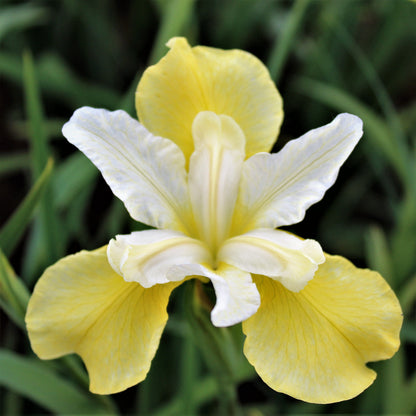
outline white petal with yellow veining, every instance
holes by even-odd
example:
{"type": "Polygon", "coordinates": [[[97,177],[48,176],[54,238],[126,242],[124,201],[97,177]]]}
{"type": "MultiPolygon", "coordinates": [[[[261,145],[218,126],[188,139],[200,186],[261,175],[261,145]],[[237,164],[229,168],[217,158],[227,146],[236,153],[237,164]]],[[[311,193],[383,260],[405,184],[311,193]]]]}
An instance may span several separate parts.
{"type": "Polygon", "coordinates": [[[229,231],[238,190],[242,166],[245,155],[244,151],[245,141],[243,132],[234,120],[230,117],[205,111],[198,114],[193,123],[192,129],[195,146],[195,150],[190,159],[189,182],[189,188],[194,216],[200,236],[214,252],[226,237],[229,231]]]}
{"type": "Polygon", "coordinates": [[[211,313],[211,320],[214,325],[220,327],[227,327],[241,322],[247,319],[255,313],[260,305],[260,296],[255,284],[254,284],[250,274],[232,266],[222,263],[215,271],[211,270],[199,264],[179,266],[172,268],[168,273],[182,279],[187,276],[195,275],[208,277],[211,281],[214,287],[216,295],[216,304],[211,313]]]}
{"type": "Polygon", "coordinates": [[[121,199],[132,217],[137,220],[158,228],[168,228],[182,231],[186,230],[186,218],[190,211],[190,206],[186,183],[185,161],[181,150],[171,141],[151,134],[136,120],[123,111],[110,112],[106,110],[84,107],[77,110],[68,122],[63,126],[63,134],[69,141],[80,149],[100,170],[115,195],[121,199]]]}
{"type": "Polygon", "coordinates": [[[218,261],[222,261],[251,273],[265,275],[281,282],[287,289],[297,292],[301,290],[313,276],[318,267],[325,260],[323,252],[318,242],[311,240],[304,240],[286,232],[278,230],[259,229],[227,240],[220,249],[218,255],[218,261]]]}
{"type": "Polygon", "coordinates": [[[261,227],[274,228],[299,222],[303,219],[307,209],[322,198],[325,192],[335,181],[340,168],[352,151],[362,135],[362,121],[356,116],[344,113],[337,116],[331,123],[310,131],[296,140],[291,141],[279,152],[275,154],[261,153],[255,155],[246,161],[243,166],[239,195],[236,206],[237,214],[234,219],[234,231],[238,233],[261,227]]]}
{"type": "Polygon", "coordinates": [[[108,255],[109,261],[116,272],[122,275],[125,281],[134,281],[140,283],[143,287],[148,288],[156,284],[163,284],[173,280],[177,281],[183,279],[174,277],[171,279],[167,279],[167,273],[170,268],[175,265],[199,263],[212,263],[211,255],[203,243],[178,232],[167,230],[146,230],[144,231],[134,232],[128,235],[119,235],[110,241],[108,248],[108,255]]]}

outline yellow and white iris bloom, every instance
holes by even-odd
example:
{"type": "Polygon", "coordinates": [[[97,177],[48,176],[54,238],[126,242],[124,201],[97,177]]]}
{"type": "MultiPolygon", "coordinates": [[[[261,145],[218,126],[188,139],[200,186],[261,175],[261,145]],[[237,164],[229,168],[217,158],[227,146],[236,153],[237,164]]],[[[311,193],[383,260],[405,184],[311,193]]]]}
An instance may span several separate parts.
{"type": "Polygon", "coordinates": [[[325,403],[350,399],[373,383],[376,374],[364,363],[391,357],[398,348],[402,316],[397,299],[379,273],[356,268],[343,257],[325,255],[317,241],[303,239],[276,228],[301,222],[309,206],[320,200],[336,179],[339,169],[362,135],[362,122],[357,116],[340,114],[329,124],[311,131],[289,143],[277,154],[268,153],[277,135],[283,116],[281,99],[264,66],[252,55],[239,50],[227,51],[204,47],[191,48],[183,37],[169,41],[170,51],[158,64],[147,69],[138,87],[136,104],[141,124],[121,110],[113,112],[85,107],[77,110],[63,129],[64,136],[88,156],[100,170],[115,195],[123,201],[131,217],[156,229],[116,236],[107,246],[91,252],[84,251],[62,259],[47,269],[37,284],[29,304],[26,321],[33,350],[45,360],[76,352],[81,356],[89,372],[91,391],[101,394],[115,393],[142,381],[146,376],[167,320],[166,309],[170,293],[187,278],[198,276],[210,280],[215,290],[216,304],[211,313],[212,323],[217,326],[229,326],[241,322],[246,336],[244,353],[264,381],[274,389],[306,401],[325,403]]]}

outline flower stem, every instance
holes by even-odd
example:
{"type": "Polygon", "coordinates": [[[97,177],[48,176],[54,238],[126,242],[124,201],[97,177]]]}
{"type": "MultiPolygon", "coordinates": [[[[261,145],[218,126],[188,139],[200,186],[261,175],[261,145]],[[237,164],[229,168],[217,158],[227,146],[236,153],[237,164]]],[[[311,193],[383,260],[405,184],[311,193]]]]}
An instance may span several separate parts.
{"type": "Polygon", "coordinates": [[[206,306],[206,301],[202,294],[202,285],[200,281],[196,280],[187,284],[187,293],[185,298],[187,315],[194,339],[201,351],[207,366],[211,371],[215,378],[218,385],[219,391],[218,399],[220,408],[217,414],[237,416],[242,414],[238,401],[234,376],[230,361],[226,355],[226,349],[224,345],[225,340],[221,333],[224,329],[214,328],[210,320],[209,313],[206,306]]]}

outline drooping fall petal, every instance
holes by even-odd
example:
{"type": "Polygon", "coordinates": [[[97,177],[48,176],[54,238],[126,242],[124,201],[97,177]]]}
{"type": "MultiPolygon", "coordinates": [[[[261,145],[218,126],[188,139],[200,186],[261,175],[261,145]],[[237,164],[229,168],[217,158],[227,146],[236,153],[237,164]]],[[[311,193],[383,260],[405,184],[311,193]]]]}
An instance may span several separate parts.
{"type": "Polygon", "coordinates": [[[236,237],[226,240],[220,249],[218,255],[218,261],[229,263],[240,269],[251,273],[265,275],[279,281],[289,290],[297,292],[304,288],[308,281],[312,279],[319,265],[325,261],[324,255],[319,244],[313,240],[304,240],[296,236],[280,230],[258,229],[236,237]]]}
{"type": "Polygon", "coordinates": [[[261,377],[271,388],[308,402],[327,403],[349,399],[359,394],[372,383],[376,376],[374,371],[365,366],[366,362],[390,358],[399,347],[399,334],[402,322],[400,305],[391,289],[379,274],[370,270],[358,269],[345,259],[337,256],[326,256],[326,262],[320,266],[314,277],[300,293],[294,293],[284,288],[280,283],[261,276],[254,278],[261,295],[261,306],[256,314],[243,323],[243,331],[247,336],[244,348],[245,355],[261,377]]]}
{"type": "Polygon", "coordinates": [[[274,228],[299,222],[303,219],[307,209],[322,198],[325,192],[335,181],[339,170],[358,142],[362,134],[362,121],[356,116],[349,114],[340,114],[331,123],[310,131],[301,137],[286,144],[282,150],[275,154],[260,153],[253,156],[243,164],[239,195],[236,205],[236,214],[233,227],[234,233],[239,234],[249,230],[263,227],[274,228]]]}
{"type": "Polygon", "coordinates": [[[106,247],[91,252],[83,251],[74,255],[66,257],[47,269],[38,282],[29,303],[26,319],[29,336],[33,350],[41,359],[51,359],[75,352],[81,356],[87,368],[90,378],[90,390],[95,393],[104,394],[116,393],[136,384],[145,378],[160,341],[161,335],[168,317],[166,309],[170,293],[179,283],[170,283],[146,289],[136,283],[128,283],[112,269],[107,260],[106,247]]]}
{"type": "Polygon", "coordinates": [[[215,271],[207,268],[200,264],[176,266],[172,268],[168,273],[172,275],[171,280],[175,277],[180,280],[188,276],[204,276],[210,279],[213,285],[216,296],[216,304],[211,313],[211,320],[214,325],[220,327],[230,326],[241,322],[253,315],[257,310],[260,304],[260,296],[250,274],[232,266],[227,264],[221,263],[215,271]]]}
{"type": "Polygon", "coordinates": [[[187,159],[193,151],[193,144],[191,128],[194,118],[199,112],[208,111],[231,116],[242,129],[246,138],[246,155],[250,156],[259,151],[269,151],[276,139],[283,117],[282,100],[265,66],[255,56],[240,50],[223,50],[200,46],[191,48],[185,38],[173,38],[168,43],[170,50],[165,57],[145,71],[139,83],[136,95],[136,106],[140,121],[153,133],[173,140],[183,151],[187,159]]]}
{"type": "Polygon", "coordinates": [[[63,129],[64,136],[77,147],[99,168],[114,194],[123,201],[132,218],[136,220],[158,228],[167,228],[180,231],[191,231],[186,229],[190,213],[190,206],[186,182],[185,160],[180,149],[171,141],[154,135],[123,111],[110,112],[106,110],[84,107],[77,110],[63,129]]]}
{"type": "Polygon", "coordinates": [[[143,287],[148,288],[157,284],[164,284],[170,281],[167,276],[167,273],[172,266],[180,264],[207,263],[212,263],[212,258],[210,253],[205,245],[201,241],[190,238],[178,232],[167,230],[146,230],[144,231],[134,232],[128,235],[119,235],[114,239],[110,241],[108,248],[108,258],[115,271],[119,273],[127,281],[134,281],[140,283],[143,287]]]}

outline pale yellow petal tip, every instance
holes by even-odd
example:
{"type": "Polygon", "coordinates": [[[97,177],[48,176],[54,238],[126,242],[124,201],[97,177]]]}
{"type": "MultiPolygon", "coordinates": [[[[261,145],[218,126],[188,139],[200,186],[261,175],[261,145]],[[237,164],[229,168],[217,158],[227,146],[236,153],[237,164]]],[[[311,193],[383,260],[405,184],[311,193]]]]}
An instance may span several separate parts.
{"type": "Polygon", "coordinates": [[[128,377],[124,374],[120,376],[117,376],[116,380],[110,382],[108,377],[106,380],[101,377],[96,377],[94,370],[90,371],[87,365],[87,370],[90,377],[89,389],[92,393],[100,395],[107,395],[116,394],[126,390],[131,387],[132,387],[145,380],[150,369],[144,373],[139,376],[132,376],[128,377]]]}
{"type": "MultiPolygon", "coordinates": [[[[232,117],[224,115],[217,115],[216,113],[209,111],[204,111],[197,114],[192,125],[192,133],[195,143],[202,141],[213,144],[215,140],[220,141],[222,146],[231,149],[244,149],[245,143],[245,138],[244,133],[240,127],[232,117]]],[[[196,143],[194,147],[198,147],[196,143]]]]}
{"type": "Polygon", "coordinates": [[[182,37],[172,37],[166,44],[167,47],[171,49],[175,48],[174,47],[190,49],[191,48],[186,38],[182,37]]]}
{"type": "Polygon", "coordinates": [[[371,297],[372,295],[379,308],[379,317],[384,317],[383,320],[384,325],[380,325],[384,330],[387,326],[390,331],[386,331],[384,338],[385,346],[384,354],[380,353],[379,358],[369,359],[366,361],[377,361],[391,358],[396,353],[400,346],[400,333],[403,322],[403,312],[399,301],[395,293],[387,281],[379,272],[366,268],[365,269],[357,268],[350,260],[338,255],[330,255],[325,252],[325,257],[326,261],[318,270],[322,278],[331,278],[330,275],[335,274],[338,278],[351,279],[357,286],[367,282],[368,287],[366,289],[371,297]]]}
{"type": "MultiPolygon", "coordinates": [[[[335,377],[332,381],[332,386],[333,390],[328,389],[327,386],[311,385],[309,389],[300,390],[299,385],[289,385],[278,389],[279,392],[286,394],[298,400],[315,404],[330,404],[350,400],[358,396],[371,386],[377,378],[377,373],[369,368],[365,368],[365,370],[358,378],[358,380],[351,380],[351,384],[347,388],[338,385],[338,381],[335,377]]],[[[264,382],[274,389],[270,380],[263,379],[264,382]]]]}

